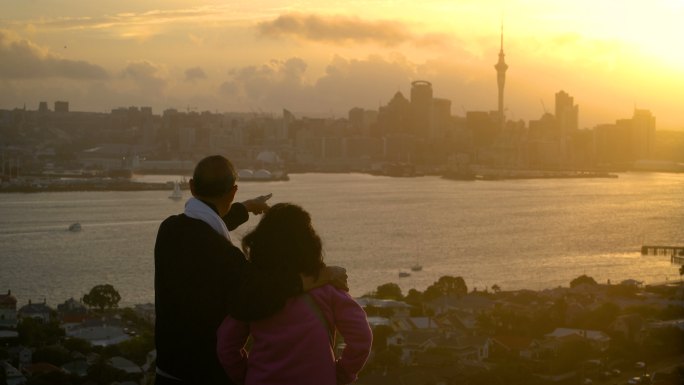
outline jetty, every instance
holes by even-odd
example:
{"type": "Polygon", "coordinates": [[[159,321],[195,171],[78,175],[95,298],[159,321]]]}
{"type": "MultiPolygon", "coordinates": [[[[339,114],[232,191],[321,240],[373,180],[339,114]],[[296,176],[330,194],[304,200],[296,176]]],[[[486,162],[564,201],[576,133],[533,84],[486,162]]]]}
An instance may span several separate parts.
{"type": "Polygon", "coordinates": [[[675,246],[653,245],[643,245],[641,248],[641,255],[667,255],[671,257],[671,262],[680,264],[684,264],[684,246],[675,246]]]}

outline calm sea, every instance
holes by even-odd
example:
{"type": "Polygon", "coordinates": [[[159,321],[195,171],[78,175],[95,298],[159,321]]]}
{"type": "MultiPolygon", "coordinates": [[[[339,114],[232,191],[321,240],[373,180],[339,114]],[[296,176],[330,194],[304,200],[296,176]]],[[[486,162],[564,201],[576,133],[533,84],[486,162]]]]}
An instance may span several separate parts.
{"type": "MultiPolygon", "coordinates": [[[[352,295],[359,296],[386,282],[397,282],[405,293],[411,288],[423,290],[443,275],[463,276],[469,288],[485,289],[497,283],[503,289],[538,289],[568,285],[571,279],[586,273],[600,282],[616,282],[631,278],[651,283],[679,279],[678,268],[665,256],[643,256],[639,254],[641,244],[684,245],[684,174],[626,173],[615,179],[562,179],[470,182],[444,180],[437,177],[393,178],[356,174],[294,174],[289,182],[240,182],[237,200],[273,192],[272,202],[296,202],[311,212],[315,226],[323,238],[327,263],[347,267],[352,295]],[[424,266],[421,272],[409,271],[414,263],[424,266]],[[398,278],[399,271],[411,272],[409,277],[398,278]]],[[[139,192],[73,192],[21,194],[0,194],[0,293],[11,289],[21,306],[30,299],[56,305],[71,297],[79,298],[95,285],[108,282],[121,292],[123,305],[153,302],[153,249],[157,227],[163,218],[182,211],[184,202],[167,199],[171,191],[139,192]],[[67,227],[74,222],[82,223],[82,232],[68,232],[67,227]]],[[[258,221],[253,218],[233,235],[238,239],[258,221]]],[[[179,178],[167,176],[145,176],[144,180],[165,181],[179,178]]]]}

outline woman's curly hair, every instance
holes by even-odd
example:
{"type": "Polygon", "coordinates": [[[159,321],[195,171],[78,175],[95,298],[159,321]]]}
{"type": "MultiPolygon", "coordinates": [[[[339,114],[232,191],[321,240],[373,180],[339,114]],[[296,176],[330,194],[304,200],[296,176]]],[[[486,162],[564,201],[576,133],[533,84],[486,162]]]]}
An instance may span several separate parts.
{"type": "Polygon", "coordinates": [[[304,274],[317,278],[320,270],[324,267],[322,251],[322,241],[312,226],[310,215],[300,206],[289,203],[278,203],[271,207],[264,215],[259,223],[253,230],[243,237],[242,244],[243,251],[254,266],[260,269],[286,271],[290,273],[304,274]]]}

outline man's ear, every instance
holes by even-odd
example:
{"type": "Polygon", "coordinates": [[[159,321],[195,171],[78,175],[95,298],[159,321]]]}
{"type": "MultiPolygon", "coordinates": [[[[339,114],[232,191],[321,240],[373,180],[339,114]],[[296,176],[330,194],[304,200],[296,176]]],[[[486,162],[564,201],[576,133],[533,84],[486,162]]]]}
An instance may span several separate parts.
{"type": "Polygon", "coordinates": [[[227,194],[229,194],[231,202],[235,200],[234,199],[238,189],[236,184],[231,189],[227,194]]]}
{"type": "Polygon", "coordinates": [[[191,193],[194,197],[195,193],[195,184],[193,179],[191,178],[189,181],[189,185],[191,192],[191,193]]]}

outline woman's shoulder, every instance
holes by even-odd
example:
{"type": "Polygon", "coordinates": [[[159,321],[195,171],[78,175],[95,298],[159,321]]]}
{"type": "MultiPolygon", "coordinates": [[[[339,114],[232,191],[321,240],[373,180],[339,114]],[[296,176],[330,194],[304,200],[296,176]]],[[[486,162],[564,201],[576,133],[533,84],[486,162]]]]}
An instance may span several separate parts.
{"type": "Polygon", "coordinates": [[[349,293],[341,289],[337,288],[331,284],[327,284],[310,290],[306,293],[317,299],[325,301],[346,300],[353,300],[349,293]]]}

